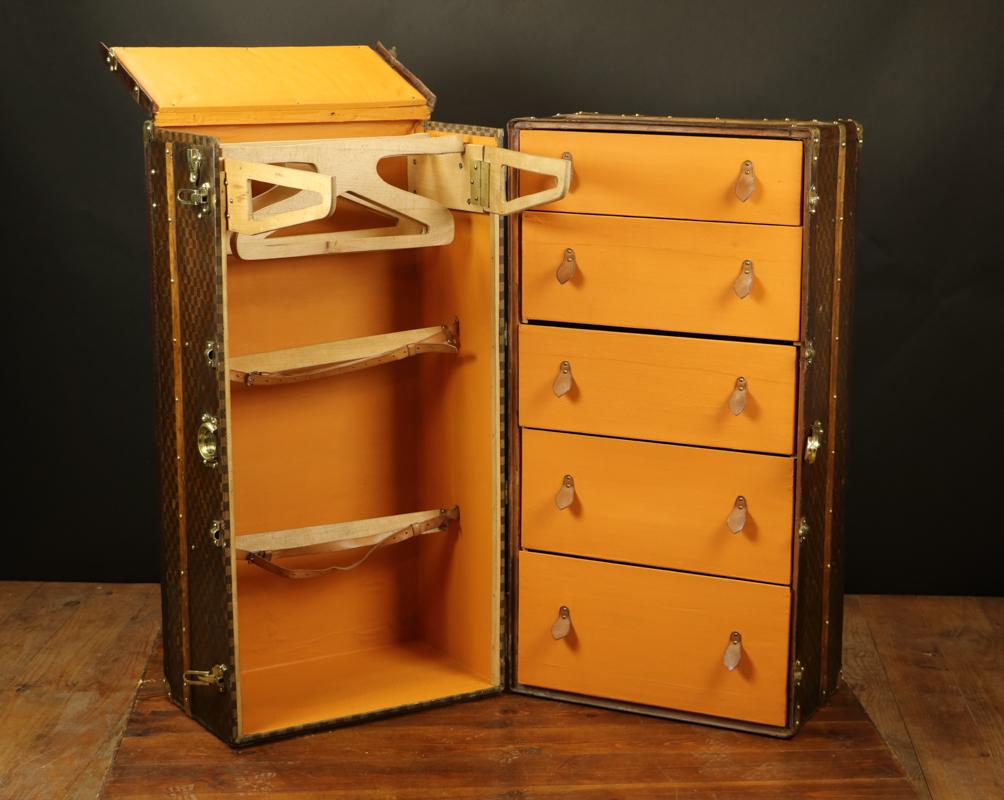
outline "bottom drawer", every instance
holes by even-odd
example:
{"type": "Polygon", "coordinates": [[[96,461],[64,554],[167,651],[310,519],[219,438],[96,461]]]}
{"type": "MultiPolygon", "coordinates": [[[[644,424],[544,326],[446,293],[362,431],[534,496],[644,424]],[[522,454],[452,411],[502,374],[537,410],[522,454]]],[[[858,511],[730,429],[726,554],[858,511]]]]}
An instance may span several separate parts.
{"type": "Polygon", "coordinates": [[[790,588],[786,587],[527,552],[519,553],[519,586],[517,679],[520,684],[777,726],[786,725],[790,588]],[[722,661],[733,631],[741,634],[741,659],[731,672],[722,661]],[[564,605],[572,626],[565,638],[555,639],[551,631],[564,605]]]}

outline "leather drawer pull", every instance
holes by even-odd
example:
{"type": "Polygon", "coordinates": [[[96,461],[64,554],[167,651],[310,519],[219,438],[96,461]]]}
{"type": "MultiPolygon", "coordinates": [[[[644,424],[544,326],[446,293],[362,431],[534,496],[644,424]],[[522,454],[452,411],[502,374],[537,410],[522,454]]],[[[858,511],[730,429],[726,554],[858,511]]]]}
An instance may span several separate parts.
{"type": "Polygon", "coordinates": [[[728,644],[724,652],[723,659],[723,663],[727,670],[731,672],[740,664],[742,657],[742,637],[739,632],[733,631],[730,635],[728,644]]]}
{"type": "Polygon", "coordinates": [[[754,165],[751,160],[746,160],[742,162],[735,187],[735,193],[737,197],[741,202],[745,202],[753,193],[756,183],[756,175],[754,165]]]}
{"type": "Polygon", "coordinates": [[[563,478],[562,483],[554,498],[555,505],[559,510],[563,510],[571,506],[575,498],[575,488],[573,476],[566,474],[563,478]]]}
{"type": "MultiPolygon", "coordinates": [[[[350,564],[329,566],[324,568],[306,569],[285,567],[272,560],[280,555],[300,555],[295,550],[285,553],[247,552],[246,558],[248,562],[276,575],[289,579],[304,579],[320,577],[336,571],[348,571],[359,567],[378,550],[389,543],[394,543],[425,534],[449,530],[451,523],[459,519],[459,507],[455,506],[449,509],[442,509],[437,516],[385,533],[358,559],[350,564]]],[[[301,548],[318,552],[323,547],[301,548]]]]}
{"type": "Polygon", "coordinates": [[[350,373],[428,353],[439,353],[456,354],[459,349],[459,321],[455,320],[449,325],[440,326],[434,333],[416,341],[406,343],[394,348],[352,360],[320,364],[315,366],[267,371],[252,370],[247,372],[231,370],[231,380],[242,381],[246,386],[287,384],[296,383],[350,373]]]}
{"type": "Polygon", "coordinates": [[[563,285],[574,278],[578,269],[575,253],[573,248],[567,248],[559,265],[556,270],[556,277],[559,283],[563,285]]]}
{"type": "Polygon", "coordinates": [[[553,391],[556,397],[561,397],[567,394],[572,388],[574,382],[569,361],[565,360],[560,363],[558,373],[553,383],[553,391]]]}
{"type": "Polygon", "coordinates": [[[568,606],[561,606],[558,612],[558,616],[552,625],[551,630],[551,635],[554,640],[559,640],[565,638],[569,633],[571,628],[570,612],[568,606]]]}
{"type": "Polygon", "coordinates": [[[744,529],[747,519],[747,505],[746,498],[741,495],[736,498],[733,508],[727,518],[727,524],[730,531],[734,534],[738,534],[744,529]]]}
{"type": "Polygon", "coordinates": [[[753,262],[747,258],[743,262],[738,276],[733,283],[733,290],[739,299],[743,299],[751,293],[754,275],[753,268],[753,262]]]}
{"type": "Polygon", "coordinates": [[[748,385],[745,377],[740,376],[736,379],[734,389],[729,398],[728,405],[730,410],[733,415],[737,416],[741,414],[746,406],[748,391],[748,385]]]}

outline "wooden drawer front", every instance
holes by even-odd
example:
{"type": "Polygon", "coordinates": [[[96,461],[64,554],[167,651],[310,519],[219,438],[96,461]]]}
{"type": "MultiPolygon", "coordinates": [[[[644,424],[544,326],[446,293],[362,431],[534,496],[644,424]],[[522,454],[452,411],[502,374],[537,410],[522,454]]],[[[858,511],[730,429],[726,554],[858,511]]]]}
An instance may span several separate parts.
{"type": "MultiPolygon", "coordinates": [[[[560,157],[565,151],[572,155],[574,176],[571,190],[563,200],[541,208],[567,212],[792,225],[801,225],[803,144],[795,140],[654,134],[525,130],[520,133],[519,149],[529,153],[560,157]],[[735,192],[743,161],[752,160],[757,183],[751,196],[743,203],[735,192]]],[[[521,195],[547,188],[546,179],[526,173],[519,178],[521,195]]]]}
{"type": "Polygon", "coordinates": [[[765,226],[532,212],[524,214],[522,222],[522,316],[527,319],[655,329],[794,341],[799,338],[802,238],[801,227],[765,226]],[[555,274],[569,247],[574,251],[576,274],[562,285],[555,274]],[[752,261],[752,286],[748,294],[741,298],[733,287],[747,260],[752,261]]]}
{"type": "Polygon", "coordinates": [[[531,430],[522,431],[521,547],[526,548],[784,584],[790,582],[794,467],[793,458],[742,453],[531,430]],[[573,497],[571,505],[560,509],[555,498],[567,475],[572,477],[573,491],[564,490],[563,502],[573,497]],[[726,523],[740,496],[744,498],[745,521],[738,512],[733,519],[737,534],[726,523]]]}
{"type": "Polygon", "coordinates": [[[789,589],[785,587],[524,552],[519,555],[519,587],[517,679],[520,684],[778,726],[785,725],[789,626],[789,589]],[[731,673],[722,662],[732,631],[741,633],[743,653],[738,665],[731,673]],[[562,605],[568,607],[572,630],[565,638],[555,640],[550,632],[562,605]]]}
{"type": "Polygon", "coordinates": [[[696,339],[680,337],[523,325],[519,329],[519,410],[521,426],[790,455],[793,451],[795,403],[796,353],[794,346],[696,339]],[[746,409],[734,416],[728,405],[739,377],[746,378],[746,409]],[[573,382],[570,392],[558,397],[553,387],[563,360],[569,363],[573,382]]]}

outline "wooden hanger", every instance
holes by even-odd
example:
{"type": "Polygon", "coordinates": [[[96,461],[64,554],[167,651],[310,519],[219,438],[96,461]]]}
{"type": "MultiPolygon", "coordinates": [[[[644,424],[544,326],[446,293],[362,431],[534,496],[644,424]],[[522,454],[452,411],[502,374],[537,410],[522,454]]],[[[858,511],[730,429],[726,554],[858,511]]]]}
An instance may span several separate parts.
{"type": "Polygon", "coordinates": [[[232,250],[245,260],[444,245],[452,242],[454,230],[450,209],[506,215],[562,199],[571,182],[571,160],[516,152],[499,147],[464,143],[461,135],[416,134],[403,136],[234,144],[223,145],[227,186],[228,228],[235,236],[232,250]],[[332,216],[339,196],[392,220],[394,225],[359,230],[274,236],[278,230],[332,216]],[[549,175],[555,179],[555,186],[526,196],[507,199],[506,174],[512,168],[549,175]],[[410,191],[388,184],[376,171],[382,158],[407,156],[410,191]],[[260,195],[252,195],[252,181],[271,185],[260,195]]]}
{"type": "Polygon", "coordinates": [[[389,184],[376,171],[381,159],[397,156],[464,154],[465,144],[460,136],[411,135],[401,136],[224,145],[229,230],[235,233],[235,253],[244,260],[445,245],[453,240],[453,217],[447,208],[436,200],[389,184]],[[332,216],[339,195],[396,221],[392,226],[348,231],[272,236],[277,229],[332,216]],[[251,181],[259,181],[286,188],[251,197],[251,181]],[[302,167],[312,167],[317,172],[306,172],[302,167]]]}

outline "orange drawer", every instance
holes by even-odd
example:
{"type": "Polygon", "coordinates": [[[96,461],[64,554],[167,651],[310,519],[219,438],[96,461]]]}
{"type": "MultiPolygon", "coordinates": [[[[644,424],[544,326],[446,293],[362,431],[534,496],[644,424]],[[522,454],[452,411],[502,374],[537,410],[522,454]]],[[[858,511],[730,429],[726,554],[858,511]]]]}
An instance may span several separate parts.
{"type": "Polygon", "coordinates": [[[789,455],[793,453],[796,391],[796,351],[795,346],[698,339],[672,336],[600,331],[522,324],[519,328],[519,423],[524,427],[587,433],[789,455]],[[745,409],[733,415],[729,402],[742,378],[745,382],[745,409]],[[556,393],[562,362],[567,362],[572,387],[560,397],[556,393]]]}
{"type": "MultiPolygon", "coordinates": [[[[587,132],[552,130],[525,130],[520,133],[519,148],[523,152],[560,157],[565,151],[572,155],[574,176],[571,190],[563,200],[541,208],[553,211],[789,225],[801,225],[803,144],[794,140],[657,134],[587,132]],[[752,160],[755,182],[752,194],[742,202],[735,192],[743,162],[752,160]]],[[[520,176],[521,195],[547,188],[553,182],[529,173],[520,176]]]]}
{"type": "Polygon", "coordinates": [[[784,587],[534,553],[522,552],[519,556],[517,679],[520,684],[778,726],[785,725],[789,626],[789,589],[784,587]],[[726,669],[722,659],[734,631],[741,635],[742,657],[733,671],[726,669]],[[563,639],[553,639],[552,627],[565,605],[572,628],[563,639]]]}
{"type": "Polygon", "coordinates": [[[653,329],[792,341],[798,340],[801,282],[802,231],[800,227],[730,224],[686,221],[529,212],[522,219],[522,314],[525,319],[653,329]],[[563,284],[556,276],[569,248],[574,252],[575,274],[563,284]],[[750,260],[752,281],[748,294],[741,297],[733,286],[750,260]]]}
{"type": "Polygon", "coordinates": [[[525,548],[783,584],[790,583],[794,469],[793,458],[733,452],[531,430],[522,432],[521,547],[525,548]]]}

